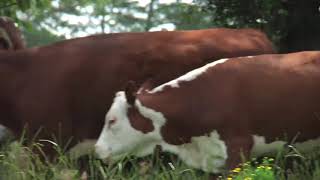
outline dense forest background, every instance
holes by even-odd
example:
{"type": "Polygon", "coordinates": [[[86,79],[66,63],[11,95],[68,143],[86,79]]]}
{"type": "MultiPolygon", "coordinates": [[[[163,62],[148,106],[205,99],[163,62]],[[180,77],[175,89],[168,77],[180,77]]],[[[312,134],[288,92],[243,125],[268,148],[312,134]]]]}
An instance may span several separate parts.
{"type": "Polygon", "coordinates": [[[258,28],[266,32],[275,44],[279,52],[290,52],[304,50],[320,50],[320,0],[192,0],[171,0],[170,2],[161,0],[90,0],[0,0],[0,15],[4,16],[8,16],[14,19],[22,30],[29,47],[42,45],[65,39],[99,33],[144,31],[161,30],[161,28],[182,30],[183,29],[200,29],[214,27],[231,27],[238,28],[249,27],[258,28]]]}

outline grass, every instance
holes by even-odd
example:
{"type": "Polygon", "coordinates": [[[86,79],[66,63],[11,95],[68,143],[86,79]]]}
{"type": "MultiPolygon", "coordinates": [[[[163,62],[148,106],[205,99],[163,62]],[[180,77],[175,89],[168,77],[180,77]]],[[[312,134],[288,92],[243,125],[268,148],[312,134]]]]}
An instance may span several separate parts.
{"type": "Polygon", "coordinates": [[[230,172],[225,176],[220,179],[235,180],[320,180],[320,153],[319,149],[315,149],[313,152],[306,154],[299,152],[294,146],[288,145],[288,147],[283,149],[277,153],[276,158],[264,157],[257,159],[253,159],[250,161],[241,164],[230,172]]]}
{"type": "MultiPolygon", "coordinates": [[[[208,179],[211,175],[201,171],[189,168],[173,155],[167,154],[157,154],[143,158],[127,157],[114,164],[108,165],[90,155],[80,158],[80,160],[74,160],[64,153],[62,148],[53,142],[49,143],[54,147],[58,154],[57,158],[51,161],[46,160],[46,156],[42,150],[43,146],[43,142],[36,142],[26,147],[19,142],[3,145],[0,150],[0,180],[41,180],[48,179],[61,180],[80,179],[84,180],[88,179],[93,180],[97,179],[134,180],[179,180],[208,179]],[[34,149],[41,153],[35,154],[34,149]]],[[[275,179],[302,180],[320,180],[320,152],[310,153],[307,155],[303,155],[291,146],[278,153],[277,157],[273,158],[265,157],[261,159],[255,159],[241,164],[236,168],[222,175],[219,179],[236,180],[271,180],[275,179]]]]}
{"type": "Polygon", "coordinates": [[[74,160],[64,153],[62,153],[60,147],[53,145],[59,154],[57,158],[52,161],[46,161],[45,154],[37,154],[33,153],[32,149],[40,149],[44,146],[38,142],[26,147],[20,143],[16,142],[14,143],[3,146],[0,152],[0,179],[11,180],[32,180],[55,179],[67,180],[72,179],[108,179],[125,180],[130,179],[135,180],[153,179],[158,180],[179,179],[183,180],[202,179],[207,179],[210,175],[197,170],[191,169],[185,165],[174,156],[172,155],[154,155],[143,158],[126,157],[118,162],[111,165],[108,165],[90,155],[80,158],[80,160],[74,160]]]}

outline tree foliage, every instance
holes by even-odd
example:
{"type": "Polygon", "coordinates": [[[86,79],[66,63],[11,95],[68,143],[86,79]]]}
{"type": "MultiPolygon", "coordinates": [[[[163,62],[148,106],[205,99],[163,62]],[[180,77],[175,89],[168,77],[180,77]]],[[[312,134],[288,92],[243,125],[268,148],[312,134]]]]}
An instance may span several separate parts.
{"type": "Polygon", "coordinates": [[[11,18],[17,23],[19,27],[23,32],[27,41],[27,46],[33,46],[47,44],[61,39],[61,37],[58,37],[49,32],[44,29],[37,26],[34,26],[36,23],[30,19],[34,19],[39,16],[41,11],[45,11],[51,7],[51,0],[5,0],[0,2],[0,16],[6,16],[11,18]],[[35,14],[29,17],[28,14],[35,14]]]}
{"type": "Polygon", "coordinates": [[[320,14],[319,12],[320,0],[307,0],[309,1],[301,0],[195,0],[202,8],[205,11],[211,12],[212,16],[212,20],[220,26],[227,27],[248,27],[259,28],[266,32],[277,46],[281,52],[285,52],[303,50],[313,50],[320,49],[320,44],[318,43],[320,39],[319,30],[320,32],[320,14]]]}
{"type": "Polygon", "coordinates": [[[281,0],[221,0],[196,0],[197,3],[206,11],[212,12],[212,20],[220,26],[225,27],[243,28],[248,27],[261,29],[266,32],[269,36],[274,42],[279,43],[280,39],[286,34],[286,17],[288,14],[287,10],[285,9],[281,0]]]}
{"type": "Polygon", "coordinates": [[[157,10],[154,24],[169,23],[173,23],[176,27],[176,29],[185,30],[196,29],[200,29],[212,27],[216,25],[212,20],[212,16],[207,12],[202,10],[201,7],[195,4],[189,4],[177,2],[176,3],[168,4],[160,4],[157,10]],[[160,17],[163,16],[163,18],[160,17]]]}
{"type": "Polygon", "coordinates": [[[0,1],[0,16],[6,16],[10,17],[18,22],[20,22],[17,12],[22,12],[31,11],[35,9],[44,9],[49,7],[51,2],[50,0],[2,0],[4,1],[0,1]]]}
{"type": "Polygon", "coordinates": [[[152,0],[143,7],[138,1],[128,0],[79,0],[77,1],[71,0],[8,0],[5,2],[0,3],[0,15],[8,16],[16,20],[25,33],[29,46],[46,44],[62,38],[53,34],[66,35],[72,37],[97,33],[132,31],[148,31],[152,28],[162,24],[166,24],[170,23],[175,25],[176,29],[200,29],[214,26],[211,20],[210,12],[203,11],[198,5],[182,3],[178,0],[174,3],[170,4],[163,4],[156,0],[152,0]]]}

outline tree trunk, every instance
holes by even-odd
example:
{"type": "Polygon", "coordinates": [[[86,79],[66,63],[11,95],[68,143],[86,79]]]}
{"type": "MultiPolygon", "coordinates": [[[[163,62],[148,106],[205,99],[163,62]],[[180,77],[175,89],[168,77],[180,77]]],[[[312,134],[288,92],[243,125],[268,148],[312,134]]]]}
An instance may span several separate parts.
{"type": "Polygon", "coordinates": [[[151,0],[150,4],[149,5],[148,14],[146,22],[145,31],[149,31],[149,30],[152,26],[152,20],[154,12],[154,2],[155,4],[156,0],[151,0]]]}
{"type": "Polygon", "coordinates": [[[101,31],[103,33],[105,33],[105,22],[106,24],[105,19],[105,15],[106,17],[105,13],[103,16],[102,14],[102,19],[100,23],[101,31]]]}

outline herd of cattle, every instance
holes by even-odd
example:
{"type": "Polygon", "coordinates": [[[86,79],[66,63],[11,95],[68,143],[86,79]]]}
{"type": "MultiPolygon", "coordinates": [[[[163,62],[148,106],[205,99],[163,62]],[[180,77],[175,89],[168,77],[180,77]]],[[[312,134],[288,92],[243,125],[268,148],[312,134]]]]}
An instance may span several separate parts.
{"type": "Polygon", "coordinates": [[[284,146],[285,142],[274,140],[316,141],[320,134],[320,68],[320,51],[309,51],[286,54],[275,54],[272,44],[264,33],[253,29],[234,29],[220,28],[186,31],[167,31],[136,33],[120,33],[96,35],[68,40],[41,47],[25,48],[20,32],[9,18],[0,18],[0,123],[18,137],[24,132],[28,140],[35,136],[39,139],[59,138],[60,143],[69,143],[70,147],[84,141],[98,139],[94,147],[98,156],[103,159],[115,160],[129,153],[138,156],[150,155],[156,146],[161,146],[162,150],[174,153],[188,165],[208,172],[219,173],[225,167],[233,167],[240,162],[240,153],[249,156],[253,154],[257,156],[274,150],[275,144],[284,146]]]}

